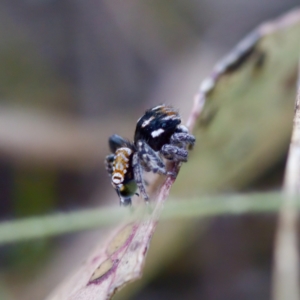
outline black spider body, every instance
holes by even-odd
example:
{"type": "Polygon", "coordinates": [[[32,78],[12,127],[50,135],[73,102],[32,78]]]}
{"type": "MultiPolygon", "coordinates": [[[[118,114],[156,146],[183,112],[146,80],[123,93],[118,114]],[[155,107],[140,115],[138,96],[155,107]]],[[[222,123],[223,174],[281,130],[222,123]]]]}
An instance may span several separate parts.
{"type": "Polygon", "coordinates": [[[143,171],[157,173],[163,175],[168,175],[175,176],[172,172],[167,171],[164,161],[164,159],[179,162],[186,162],[188,155],[187,146],[194,146],[195,138],[190,134],[185,126],[181,125],[181,117],[173,107],[164,105],[160,105],[146,111],[145,113],[137,122],[133,143],[117,135],[112,135],[109,139],[109,146],[112,153],[106,157],[106,168],[111,178],[113,187],[115,188],[120,198],[121,205],[127,205],[131,204],[131,197],[135,194],[138,188],[145,201],[149,200],[145,187],[143,176],[143,171]]]}
{"type": "Polygon", "coordinates": [[[169,143],[171,136],[176,132],[177,126],[181,123],[181,119],[177,111],[172,108],[172,107],[161,105],[154,108],[147,110],[144,115],[138,120],[134,137],[134,141],[135,143],[140,140],[144,140],[154,151],[159,151],[164,145],[169,143]]]}

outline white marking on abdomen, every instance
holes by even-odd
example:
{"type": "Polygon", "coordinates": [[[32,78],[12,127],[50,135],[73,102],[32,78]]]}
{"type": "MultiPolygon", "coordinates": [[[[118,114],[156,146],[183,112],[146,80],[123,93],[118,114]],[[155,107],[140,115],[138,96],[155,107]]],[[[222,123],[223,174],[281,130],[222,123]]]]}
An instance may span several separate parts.
{"type": "Polygon", "coordinates": [[[121,151],[125,151],[129,156],[132,152],[133,151],[129,148],[127,147],[123,147],[118,149],[117,149],[116,153],[118,156],[118,154],[123,152],[121,151]]]}
{"type": "Polygon", "coordinates": [[[122,153],[118,153],[118,156],[121,156],[124,161],[125,159],[125,162],[128,162],[129,158],[128,160],[128,157],[125,156],[124,153],[120,152],[122,153]]]}
{"type": "Polygon", "coordinates": [[[159,105],[153,108],[152,109],[152,110],[156,110],[156,109],[166,106],[164,105],[159,105]]]}
{"type": "Polygon", "coordinates": [[[141,127],[144,127],[148,125],[154,118],[154,116],[151,117],[147,120],[144,121],[141,127]]]}
{"type": "Polygon", "coordinates": [[[124,167],[122,163],[121,162],[117,162],[115,168],[117,169],[115,170],[119,170],[123,171],[124,167]]]}
{"type": "Polygon", "coordinates": [[[115,184],[119,184],[124,181],[122,180],[124,179],[121,173],[115,173],[112,178],[113,183],[115,184]]]}
{"type": "Polygon", "coordinates": [[[164,132],[164,129],[160,128],[159,129],[152,132],[151,135],[153,138],[157,137],[162,133],[164,132]]]}

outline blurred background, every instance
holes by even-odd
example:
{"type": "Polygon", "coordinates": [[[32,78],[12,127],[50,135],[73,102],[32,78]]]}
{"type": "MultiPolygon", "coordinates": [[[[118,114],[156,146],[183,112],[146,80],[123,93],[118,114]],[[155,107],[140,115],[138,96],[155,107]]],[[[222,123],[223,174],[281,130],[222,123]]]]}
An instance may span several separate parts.
{"type": "MultiPolygon", "coordinates": [[[[155,0],[149,1],[79,0],[1,0],[0,5],[0,216],[3,220],[104,205],[119,205],[102,162],[108,152],[107,138],[114,133],[132,139],[136,121],[147,108],[162,102],[179,107],[185,121],[192,106],[194,96],[202,79],[209,73],[214,64],[250,31],[263,21],[276,17],[299,3],[295,0],[275,1],[259,0],[155,0]]],[[[268,299],[270,295],[269,287],[275,217],[269,216],[218,217],[209,224],[194,223],[189,245],[177,253],[172,260],[162,266],[130,299],[261,299],[268,299]]],[[[99,231],[0,247],[0,299],[43,299],[82,261],[99,238],[99,231]]],[[[285,156],[258,181],[249,183],[248,190],[256,190],[281,187],[285,156]]],[[[154,259],[150,248],[149,259],[154,259]]]]}

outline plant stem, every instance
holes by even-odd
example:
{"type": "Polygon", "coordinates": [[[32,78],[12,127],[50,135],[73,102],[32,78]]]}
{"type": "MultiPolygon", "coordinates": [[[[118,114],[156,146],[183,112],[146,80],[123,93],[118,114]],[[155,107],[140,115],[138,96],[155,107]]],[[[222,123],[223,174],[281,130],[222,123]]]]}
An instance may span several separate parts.
{"type": "MultiPolygon", "coordinates": [[[[130,215],[130,211],[124,208],[117,207],[111,208],[90,209],[67,213],[61,213],[45,216],[32,217],[19,220],[7,221],[0,223],[0,244],[4,244],[14,242],[19,242],[23,240],[53,236],[68,233],[108,226],[123,220],[130,215]]],[[[279,191],[278,193],[269,193],[225,196],[205,196],[200,199],[175,201],[175,199],[168,201],[162,215],[162,219],[211,217],[221,215],[237,215],[247,213],[261,213],[278,211],[282,200],[282,195],[279,191]]]]}

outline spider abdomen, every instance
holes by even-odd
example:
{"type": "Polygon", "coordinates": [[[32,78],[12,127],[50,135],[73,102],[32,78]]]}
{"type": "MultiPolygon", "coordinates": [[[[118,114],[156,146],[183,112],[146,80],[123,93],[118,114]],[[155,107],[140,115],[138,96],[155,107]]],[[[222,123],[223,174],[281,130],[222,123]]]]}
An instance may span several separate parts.
{"type": "Polygon", "coordinates": [[[180,116],[177,111],[173,107],[164,105],[160,105],[148,110],[147,110],[143,116],[138,120],[134,137],[134,143],[136,144],[139,140],[143,140],[155,151],[161,150],[162,146],[169,143],[171,137],[175,132],[177,127],[181,122],[180,116]]]}
{"type": "Polygon", "coordinates": [[[112,184],[116,187],[119,187],[123,185],[124,181],[128,181],[128,179],[131,179],[132,175],[132,170],[131,163],[133,151],[130,148],[126,147],[121,147],[116,150],[115,154],[115,158],[113,164],[112,180],[112,184]]]}

